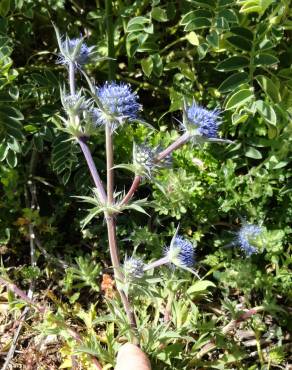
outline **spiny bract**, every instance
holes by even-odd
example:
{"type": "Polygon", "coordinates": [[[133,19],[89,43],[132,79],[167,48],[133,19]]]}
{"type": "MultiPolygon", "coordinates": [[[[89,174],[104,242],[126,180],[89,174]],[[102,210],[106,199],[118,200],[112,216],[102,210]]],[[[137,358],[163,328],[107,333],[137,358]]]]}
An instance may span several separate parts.
{"type": "Polygon", "coordinates": [[[59,56],[58,63],[65,65],[73,62],[75,66],[79,67],[89,62],[90,57],[94,46],[88,47],[86,43],[82,42],[81,38],[70,39],[66,37],[66,39],[61,43],[62,48],[61,53],[59,56]]]}

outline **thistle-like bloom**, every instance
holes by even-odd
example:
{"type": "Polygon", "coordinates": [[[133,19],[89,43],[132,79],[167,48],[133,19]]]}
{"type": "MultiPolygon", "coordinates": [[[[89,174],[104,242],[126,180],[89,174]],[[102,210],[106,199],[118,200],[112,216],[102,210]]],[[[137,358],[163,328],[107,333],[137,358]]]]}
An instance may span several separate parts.
{"type": "Polygon", "coordinates": [[[161,150],[160,146],[152,148],[144,144],[136,145],[134,142],[133,153],[133,163],[136,176],[137,175],[151,179],[152,174],[155,169],[165,167],[169,167],[172,161],[171,155],[167,156],[163,161],[157,162],[157,156],[161,150]]]}
{"type": "Polygon", "coordinates": [[[241,227],[241,228],[237,234],[236,240],[231,244],[235,245],[239,245],[240,248],[245,252],[247,256],[250,256],[258,252],[257,246],[258,238],[261,234],[262,232],[262,228],[256,225],[252,224],[246,224],[241,227]]]}
{"type": "Polygon", "coordinates": [[[155,153],[154,152],[151,148],[143,144],[139,145],[135,145],[135,151],[134,162],[135,162],[139,165],[143,166],[144,167],[150,171],[154,164],[155,153]]]}
{"type": "Polygon", "coordinates": [[[144,265],[144,264],[142,260],[131,257],[127,259],[126,259],[123,266],[123,270],[126,277],[127,278],[129,279],[142,278],[144,274],[144,269],[143,271],[144,265]]]}
{"type": "Polygon", "coordinates": [[[200,106],[195,103],[193,103],[190,107],[186,107],[185,113],[187,122],[184,122],[183,126],[185,130],[190,132],[193,136],[202,136],[206,138],[217,138],[217,134],[218,128],[220,124],[220,109],[209,110],[204,108],[200,106]]]}
{"type": "Polygon", "coordinates": [[[88,109],[90,105],[90,102],[82,95],[82,91],[80,91],[76,94],[72,95],[70,94],[66,94],[65,91],[61,91],[61,95],[60,93],[62,104],[64,109],[68,114],[72,113],[73,114],[78,114],[88,109]]]}
{"type": "Polygon", "coordinates": [[[89,62],[94,46],[88,47],[86,43],[84,42],[82,38],[69,39],[67,36],[64,41],[61,41],[59,45],[60,49],[59,59],[58,57],[57,63],[64,65],[68,65],[69,63],[73,63],[75,67],[79,68],[89,62]]]}
{"type": "Polygon", "coordinates": [[[168,258],[169,262],[179,267],[186,268],[192,268],[195,262],[195,255],[194,248],[193,244],[189,241],[178,235],[175,235],[171,242],[170,246],[166,250],[164,255],[168,258]]]}
{"type": "Polygon", "coordinates": [[[120,125],[127,121],[135,120],[138,116],[138,112],[141,110],[141,106],[138,102],[138,97],[136,93],[132,91],[130,85],[122,83],[118,84],[114,82],[107,82],[100,88],[98,88],[96,93],[99,101],[99,107],[94,109],[92,113],[95,119],[97,125],[110,125],[113,131],[120,125]]]}
{"type": "Polygon", "coordinates": [[[165,256],[149,264],[144,266],[144,271],[158,267],[162,265],[167,264],[171,266],[176,266],[189,271],[193,273],[198,276],[196,272],[192,269],[195,263],[195,245],[181,236],[177,235],[178,231],[178,227],[172,239],[169,247],[165,248],[164,253],[165,256]]]}

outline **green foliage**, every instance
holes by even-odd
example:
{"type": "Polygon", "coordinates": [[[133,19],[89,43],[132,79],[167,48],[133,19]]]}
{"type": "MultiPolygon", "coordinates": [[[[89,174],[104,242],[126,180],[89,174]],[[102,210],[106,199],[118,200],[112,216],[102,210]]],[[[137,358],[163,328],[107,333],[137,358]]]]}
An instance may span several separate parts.
{"type": "MultiPolygon", "coordinates": [[[[196,251],[197,271],[203,279],[199,281],[185,271],[169,272],[166,267],[161,268],[157,276],[147,275],[147,279],[128,289],[134,302],[143,348],[149,355],[155,369],[188,369],[193,368],[238,369],[269,368],[288,365],[289,350],[286,339],[291,327],[287,307],[291,306],[291,223],[292,219],[291,196],[292,79],[291,12],[290,0],[210,0],[182,1],[146,0],[142,1],[113,1],[115,65],[116,79],[134,84],[144,108],[141,117],[155,128],[151,131],[137,123],[124,127],[115,138],[115,164],[131,163],[132,141],[165,147],[177,137],[183,101],[195,101],[209,108],[222,107],[220,135],[233,141],[232,145],[204,144],[198,147],[185,146],[174,153],[172,169],[165,169],[154,176],[153,182],[144,182],[118,220],[118,235],[122,256],[136,254],[147,260],[160,257],[164,246],[168,245],[179,220],[181,233],[198,242],[196,251]],[[245,258],[237,248],[230,247],[243,220],[264,226],[265,242],[262,253],[245,258]],[[254,339],[265,346],[263,365],[259,357],[249,357],[253,353],[260,353],[260,346],[249,347],[239,336],[240,331],[235,328],[233,337],[223,333],[221,329],[245,310],[262,304],[266,309],[253,320],[246,320],[240,329],[252,331],[254,339]],[[216,351],[202,355],[211,342],[216,351]],[[165,315],[167,303],[170,307],[170,318],[165,315]],[[147,203],[138,201],[147,198],[147,203]]],[[[130,339],[127,321],[113,284],[105,284],[105,275],[111,273],[104,227],[101,219],[88,222],[100,213],[99,205],[88,194],[93,186],[79,148],[66,134],[56,130],[63,112],[60,100],[60,89],[65,85],[66,71],[56,63],[57,47],[52,22],[71,37],[88,36],[87,45],[95,45],[99,57],[107,56],[104,2],[49,0],[1,0],[0,5],[0,240],[1,268],[25,290],[32,279],[37,281],[37,291],[49,286],[48,292],[36,296],[50,308],[41,325],[31,324],[45,334],[58,334],[62,339],[61,355],[64,367],[71,368],[71,355],[76,355],[83,367],[90,369],[90,355],[95,355],[106,369],[113,365],[120,344],[130,339]],[[29,224],[33,225],[38,244],[36,248],[37,268],[31,268],[29,260],[29,224]],[[94,205],[86,219],[86,229],[79,230],[88,206],[69,195],[78,195],[94,205]],[[73,339],[69,328],[73,325],[81,336],[81,343],[73,339]]],[[[88,142],[103,181],[105,179],[103,135],[97,135],[88,142]]],[[[87,74],[99,84],[107,79],[108,61],[96,60],[87,66],[87,74]]],[[[131,175],[117,166],[115,176],[117,192],[127,190],[131,184],[131,175]]],[[[25,304],[10,293],[8,299],[13,315],[25,304]]],[[[85,80],[78,74],[80,84],[85,80]]]]}
{"type": "MultiPolygon", "coordinates": [[[[98,279],[101,273],[102,269],[100,265],[95,263],[94,261],[90,260],[89,256],[84,257],[80,256],[75,258],[75,261],[77,265],[76,267],[71,267],[66,270],[66,274],[64,278],[64,287],[66,291],[71,291],[73,288],[78,290],[84,287],[91,287],[89,288],[99,293],[99,288],[98,279]]],[[[73,298],[76,299],[76,296],[73,298]]]]}

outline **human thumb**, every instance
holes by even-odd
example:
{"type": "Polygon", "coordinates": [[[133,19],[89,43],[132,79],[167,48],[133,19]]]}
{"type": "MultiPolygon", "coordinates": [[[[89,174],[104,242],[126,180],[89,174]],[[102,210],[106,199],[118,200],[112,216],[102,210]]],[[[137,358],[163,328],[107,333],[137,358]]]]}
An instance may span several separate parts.
{"type": "Polygon", "coordinates": [[[150,362],[148,358],[140,348],[133,344],[127,343],[126,343],[119,349],[117,357],[117,364],[115,368],[115,370],[151,370],[151,367],[150,362]]]}

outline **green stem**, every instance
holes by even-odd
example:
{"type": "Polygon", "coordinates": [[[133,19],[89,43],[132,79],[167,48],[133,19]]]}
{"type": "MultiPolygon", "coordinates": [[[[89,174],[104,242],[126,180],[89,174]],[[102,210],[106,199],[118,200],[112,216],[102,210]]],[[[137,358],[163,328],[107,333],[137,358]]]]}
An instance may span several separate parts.
{"type": "Polygon", "coordinates": [[[255,335],[257,350],[261,367],[264,367],[265,363],[262,350],[260,340],[260,334],[258,330],[255,330],[255,335]]]}
{"type": "Polygon", "coordinates": [[[170,291],[169,294],[167,302],[165,309],[164,316],[164,322],[167,323],[171,320],[171,310],[173,301],[175,297],[175,293],[172,291],[170,291]]]}
{"type": "MultiPolygon", "coordinates": [[[[115,216],[105,213],[105,215],[107,226],[109,247],[112,264],[114,269],[114,273],[118,291],[120,296],[131,328],[132,342],[135,344],[140,344],[136,335],[137,325],[134,313],[128,298],[123,289],[118,286],[124,282],[124,276],[121,270],[120,260],[116,234],[116,225],[115,216]]],[[[107,173],[107,201],[110,206],[114,201],[114,173],[113,168],[114,164],[113,151],[113,133],[110,125],[106,125],[105,129],[106,141],[106,151],[107,173]]],[[[106,23],[108,50],[109,64],[108,77],[109,81],[114,80],[115,76],[115,61],[113,60],[115,56],[114,39],[113,14],[112,5],[112,0],[106,0],[105,3],[106,23]]]]}
{"type": "Polygon", "coordinates": [[[114,193],[114,173],[113,166],[114,168],[113,149],[113,136],[110,124],[105,126],[106,146],[106,156],[107,176],[107,188],[108,204],[112,204],[114,200],[113,191],[114,193]]]}
{"type": "Polygon", "coordinates": [[[186,40],[188,39],[184,36],[182,37],[177,39],[172,42],[165,47],[160,51],[160,55],[167,51],[169,49],[177,44],[186,40]]]}
{"type": "Polygon", "coordinates": [[[115,75],[115,60],[112,60],[115,58],[114,36],[113,16],[112,1],[112,0],[106,0],[105,3],[106,28],[107,31],[108,57],[113,59],[109,59],[108,63],[109,63],[108,77],[110,81],[114,79],[115,75]]]}
{"type": "Polygon", "coordinates": [[[69,64],[69,79],[70,93],[71,95],[75,95],[75,68],[73,63],[71,61],[69,64]]]}
{"type": "Polygon", "coordinates": [[[137,325],[134,313],[127,296],[123,290],[119,285],[124,282],[124,276],[121,270],[119,255],[117,244],[116,231],[116,226],[115,217],[105,214],[107,224],[109,247],[112,264],[114,269],[114,273],[117,287],[117,289],[121,298],[126,314],[131,328],[132,342],[135,344],[139,344],[138,338],[136,337],[137,325]]]}

